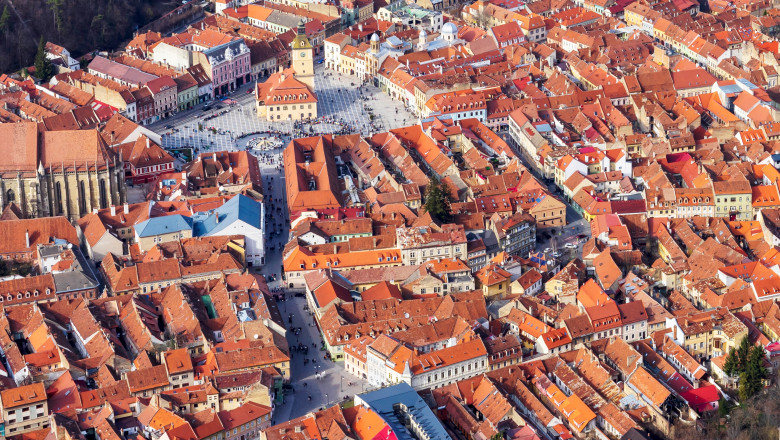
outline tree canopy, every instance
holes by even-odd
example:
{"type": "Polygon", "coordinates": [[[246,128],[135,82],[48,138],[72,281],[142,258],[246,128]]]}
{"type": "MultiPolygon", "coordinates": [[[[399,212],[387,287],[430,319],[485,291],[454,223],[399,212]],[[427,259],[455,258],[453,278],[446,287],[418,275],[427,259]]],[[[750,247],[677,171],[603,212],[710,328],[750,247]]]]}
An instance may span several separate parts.
{"type": "Polygon", "coordinates": [[[763,387],[763,381],[767,376],[767,372],[763,365],[764,359],[764,349],[759,345],[753,346],[749,341],[746,335],[740,342],[739,346],[728,354],[725,361],[724,371],[728,376],[739,376],[739,395],[741,400],[745,400],[751,397],[760,391],[763,387]]]}
{"type": "Polygon", "coordinates": [[[45,42],[43,37],[41,35],[34,63],[36,69],[35,76],[44,82],[48,82],[53,75],[53,65],[46,55],[45,48],[45,42]]]}
{"type": "Polygon", "coordinates": [[[34,62],[40,37],[67,48],[75,58],[94,50],[114,49],[133,36],[133,32],[181,4],[174,1],[130,0],[26,0],[13,2],[13,8],[5,1],[0,14],[0,72],[17,70],[30,65],[34,62]]]}
{"type": "Polygon", "coordinates": [[[434,219],[444,223],[451,221],[451,212],[449,196],[440,180],[435,176],[431,178],[425,194],[425,209],[434,219]]]}

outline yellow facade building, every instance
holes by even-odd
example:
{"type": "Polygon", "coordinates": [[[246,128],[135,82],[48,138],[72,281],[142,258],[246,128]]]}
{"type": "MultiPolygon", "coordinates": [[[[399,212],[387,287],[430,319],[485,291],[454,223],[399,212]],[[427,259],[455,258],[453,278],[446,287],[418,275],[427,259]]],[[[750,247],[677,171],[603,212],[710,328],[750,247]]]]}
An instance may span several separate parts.
{"type": "Polygon", "coordinates": [[[314,91],[314,71],[313,48],[306,35],[304,23],[302,21],[298,26],[298,33],[292,42],[292,67],[273,74],[263,83],[259,84],[256,91],[256,107],[258,116],[270,121],[297,120],[313,119],[317,117],[317,97],[314,91]]]}

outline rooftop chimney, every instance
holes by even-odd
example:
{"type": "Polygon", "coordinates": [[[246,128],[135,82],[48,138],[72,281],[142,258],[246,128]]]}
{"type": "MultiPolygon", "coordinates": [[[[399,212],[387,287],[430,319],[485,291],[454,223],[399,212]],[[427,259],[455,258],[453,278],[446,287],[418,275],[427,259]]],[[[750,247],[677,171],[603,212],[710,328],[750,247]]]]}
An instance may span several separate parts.
{"type": "Polygon", "coordinates": [[[25,234],[26,246],[28,249],[30,246],[30,241],[29,230],[26,230],[25,234]]]}
{"type": "Polygon", "coordinates": [[[113,204],[110,208],[110,210],[111,216],[115,216],[116,214],[116,208],[113,204]]]}
{"type": "Polygon", "coordinates": [[[123,208],[124,214],[129,214],[129,207],[128,203],[124,203],[123,208]]]}
{"type": "Polygon", "coordinates": [[[150,142],[148,137],[146,137],[146,148],[150,148],[150,142]]]}

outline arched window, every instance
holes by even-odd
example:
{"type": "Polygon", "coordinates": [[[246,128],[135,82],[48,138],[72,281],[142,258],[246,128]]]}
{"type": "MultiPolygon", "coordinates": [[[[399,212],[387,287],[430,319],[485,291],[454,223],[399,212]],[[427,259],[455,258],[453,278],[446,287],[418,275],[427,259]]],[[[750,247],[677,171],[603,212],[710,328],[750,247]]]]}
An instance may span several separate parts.
{"type": "Polygon", "coordinates": [[[8,189],[6,193],[6,200],[8,203],[15,202],[15,191],[14,193],[13,189],[8,189]]]}
{"type": "Polygon", "coordinates": [[[99,201],[101,209],[106,208],[108,203],[108,199],[105,179],[101,179],[99,183],[99,189],[100,201],[99,201]]]}
{"type": "Polygon", "coordinates": [[[55,213],[60,216],[63,212],[62,193],[61,183],[56,181],[55,186],[55,213]]]}
{"type": "Polygon", "coordinates": [[[79,181],[79,206],[80,214],[82,214],[86,213],[86,198],[85,183],[83,180],[79,181]]]}

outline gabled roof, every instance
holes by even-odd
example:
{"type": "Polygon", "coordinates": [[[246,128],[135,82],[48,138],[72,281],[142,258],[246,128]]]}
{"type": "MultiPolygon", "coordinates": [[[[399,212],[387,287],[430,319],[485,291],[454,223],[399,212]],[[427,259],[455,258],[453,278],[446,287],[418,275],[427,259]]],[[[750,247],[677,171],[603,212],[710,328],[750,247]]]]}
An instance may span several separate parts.
{"type": "Polygon", "coordinates": [[[312,292],[317,303],[317,305],[321,308],[325,307],[335,300],[338,299],[342,301],[352,301],[352,298],[348,290],[339,284],[329,280],[328,280],[312,292]]]}
{"type": "Polygon", "coordinates": [[[141,238],[173,233],[183,231],[192,230],[192,219],[179,214],[169,216],[155,217],[146,220],[134,226],[136,234],[141,238]]]}
{"type": "Polygon", "coordinates": [[[242,222],[254,228],[260,229],[261,225],[261,206],[259,202],[241,194],[238,194],[222,205],[214,210],[211,214],[202,219],[196,217],[194,225],[195,235],[199,236],[206,235],[218,235],[227,228],[235,226],[236,222],[242,222]]]}

